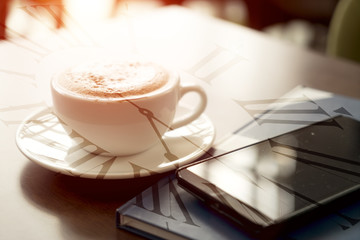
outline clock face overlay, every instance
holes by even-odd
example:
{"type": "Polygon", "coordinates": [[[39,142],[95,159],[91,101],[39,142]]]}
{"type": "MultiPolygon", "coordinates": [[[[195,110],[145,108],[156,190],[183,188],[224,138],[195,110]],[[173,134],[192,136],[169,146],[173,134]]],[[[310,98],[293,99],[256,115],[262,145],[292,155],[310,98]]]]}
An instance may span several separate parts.
{"type": "MultiPolygon", "coordinates": [[[[204,115],[192,124],[172,131],[170,126],[165,126],[171,130],[163,137],[158,134],[159,142],[156,146],[148,151],[132,156],[119,157],[109,156],[101,149],[94,145],[61,122],[51,111],[52,103],[49,88],[49,83],[54,73],[62,71],[77,63],[93,58],[99,60],[131,54],[137,54],[133,48],[132,37],[126,37],[124,41],[117,41],[114,45],[105,40],[110,39],[114,29],[125,29],[124,34],[129,35],[130,17],[125,14],[117,22],[106,25],[106,30],[90,22],[83,25],[76,20],[63,5],[28,5],[19,7],[17,11],[18,16],[26,16],[32,20],[36,27],[40,28],[41,36],[31,35],[24,35],[8,26],[6,28],[9,37],[7,43],[13,45],[10,61],[6,64],[5,59],[0,72],[11,78],[16,78],[20,83],[30,85],[26,88],[27,96],[35,102],[10,107],[3,109],[11,111],[23,108],[27,116],[23,115],[14,122],[8,122],[4,120],[5,124],[21,124],[18,130],[17,139],[17,145],[26,156],[35,162],[49,169],[69,175],[91,178],[110,178],[114,179],[146,176],[172,170],[201,156],[211,147],[215,137],[214,127],[210,120],[204,115]],[[22,69],[11,69],[18,60],[22,61],[22,69]],[[114,24],[121,27],[114,27],[114,24]]],[[[149,121],[149,125],[157,134],[157,127],[164,124],[148,109],[142,109],[143,116],[149,121]]],[[[16,90],[16,86],[11,86],[7,94],[10,102],[19,96],[22,90],[16,90]],[[15,96],[10,95],[14,92],[19,93],[15,96]]],[[[134,108],[140,109],[140,107],[133,103],[134,108]]],[[[180,109],[179,114],[187,112],[180,109]]]]}
{"type": "Polygon", "coordinates": [[[32,161],[50,170],[72,176],[76,176],[85,178],[108,179],[118,179],[142,177],[170,171],[190,162],[203,155],[209,150],[212,145],[215,136],[214,127],[209,118],[204,115],[201,116],[190,124],[177,129],[168,131],[155,146],[145,151],[138,154],[126,156],[112,156],[85,139],[59,120],[53,113],[51,108],[46,108],[37,112],[26,120],[19,126],[16,138],[17,144],[20,150],[32,161]]]}
{"type": "MultiPolygon", "coordinates": [[[[340,114],[347,115],[360,119],[359,102],[340,97],[324,92],[301,87],[290,92],[280,99],[261,95],[256,95],[256,91],[247,93],[238,98],[234,96],[247,85],[247,74],[257,68],[258,63],[249,58],[249,52],[262,50],[253,49],[247,39],[240,35],[224,42],[214,38],[201,39],[196,42],[188,37],[190,33],[200,35],[208,31],[192,24],[192,16],[185,14],[189,18],[179,19],[170,11],[164,13],[170,21],[163,21],[164,16],[147,18],[145,14],[132,15],[130,6],[118,10],[116,14],[111,10],[116,8],[101,9],[107,14],[116,15],[116,19],[98,18],[93,14],[102,8],[94,5],[88,13],[89,6],[64,6],[60,4],[23,4],[14,7],[8,16],[6,23],[0,22],[0,32],[6,32],[7,39],[0,42],[0,132],[8,137],[1,140],[0,144],[7,146],[9,139],[16,137],[21,151],[34,150],[33,145],[22,145],[25,141],[46,145],[49,151],[41,157],[27,151],[30,159],[49,169],[73,176],[105,179],[110,178],[126,178],[146,176],[176,168],[181,165],[179,159],[185,159],[183,163],[194,160],[201,155],[211,156],[218,151],[225,151],[240,147],[340,114]],[[217,103],[209,102],[209,119],[204,115],[195,123],[183,128],[183,132],[169,132],[165,139],[165,143],[157,146],[163,150],[160,164],[153,168],[143,163],[147,159],[116,159],[101,155],[90,153],[97,150],[95,146],[78,136],[65,125],[60,124],[51,111],[51,103],[47,80],[53,71],[57,71],[77,60],[88,57],[84,52],[93,56],[99,55],[132,53],[153,57],[179,67],[184,78],[201,83],[210,94],[220,99],[217,103]],[[88,147],[78,155],[71,155],[71,169],[60,159],[54,158],[48,153],[73,151],[73,143],[88,147]],[[226,134],[231,133],[231,141],[216,141],[216,149],[208,150],[214,140],[215,131],[212,123],[222,131],[216,133],[217,138],[222,139],[226,134]],[[178,140],[186,144],[191,151],[178,153],[178,140]],[[97,166],[91,166],[90,158],[101,158],[103,162],[97,166]],[[125,172],[116,172],[116,165],[128,167],[125,172]],[[53,138],[57,133],[67,140],[61,143],[62,138],[53,138]],[[177,35],[186,26],[186,35],[177,35]],[[235,76],[240,80],[235,82],[229,76],[235,76]],[[206,133],[201,133],[200,129],[206,129],[206,133]],[[85,13],[85,18],[78,17],[85,13]],[[193,138],[199,141],[196,145],[193,138]]],[[[357,227],[360,217],[349,211],[333,215],[330,220],[331,229],[338,228],[344,231],[357,227]]],[[[229,28],[224,28],[223,32],[217,32],[210,35],[225,35],[229,28]]],[[[71,5],[80,1],[68,1],[71,5]]],[[[57,155],[66,158],[67,154],[57,155]]]]}

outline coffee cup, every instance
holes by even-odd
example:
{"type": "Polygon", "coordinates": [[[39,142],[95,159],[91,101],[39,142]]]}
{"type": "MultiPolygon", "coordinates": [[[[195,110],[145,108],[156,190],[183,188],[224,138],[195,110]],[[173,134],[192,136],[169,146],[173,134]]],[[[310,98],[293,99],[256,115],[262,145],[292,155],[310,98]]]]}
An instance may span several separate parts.
{"type": "Polygon", "coordinates": [[[180,82],[179,74],[173,70],[151,61],[132,59],[106,62],[91,62],[80,64],[54,75],[51,81],[51,90],[53,102],[53,110],[59,119],[84,138],[98,147],[98,152],[104,152],[116,156],[131,155],[145,151],[159,142],[166,131],[180,127],[190,123],[201,115],[206,108],[207,98],[205,92],[199,85],[192,83],[184,84],[180,82]],[[196,107],[188,114],[179,119],[174,120],[175,113],[180,99],[186,94],[192,92],[200,96],[196,107]]]}

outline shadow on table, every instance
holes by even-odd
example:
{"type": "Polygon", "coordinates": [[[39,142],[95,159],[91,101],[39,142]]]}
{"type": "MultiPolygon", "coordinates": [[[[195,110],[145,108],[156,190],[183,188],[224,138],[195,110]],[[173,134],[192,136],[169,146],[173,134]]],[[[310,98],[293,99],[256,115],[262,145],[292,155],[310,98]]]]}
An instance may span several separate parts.
{"type": "MultiPolygon", "coordinates": [[[[129,233],[116,229],[115,222],[115,209],[155,182],[167,174],[160,174],[155,176],[136,179],[114,180],[103,180],[87,179],[68,176],[52,172],[33,163],[29,162],[23,170],[20,181],[22,190],[25,197],[36,207],[46,212],[59,218],[61,229],[64,239],[69,239],[70,237],[74,239],[120,239],[129,237],[129,233]]],[[[142,239],[136,236],[131,235],[135,239],[142,239]]]]}

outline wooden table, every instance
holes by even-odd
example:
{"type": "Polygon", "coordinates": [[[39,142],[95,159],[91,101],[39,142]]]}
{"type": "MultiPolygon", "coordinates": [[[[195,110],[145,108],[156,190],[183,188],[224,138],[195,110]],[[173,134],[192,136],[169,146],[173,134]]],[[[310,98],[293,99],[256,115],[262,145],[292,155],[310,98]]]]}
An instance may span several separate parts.
{"type": "Polygon", "coordinates": [[[360,99],[360,64],[334,59],[303,49],[297,48],[241,26],[197,14],[180,7],[166,7],[147,15],[136,17],[126,17],[105,23],[93,24],[89,26],[72,28],[71,30],[45,31],[41,36],[21,37],[0,42],[0,152],[1,156],[0,191],[1,195],[0,218],[0,239],[117,239],[140,238],[115,228],[115,209],[168,173],[133,179],[99,180],[67,176],[47,170],[28,160],[18,149],[15,143],[15,133],[20,123],[31,113],[48,104],[48,91],[37,79],[37,73],[52,53],[65,49],[79,46],[115,48],[126,51],[135,51],[145,56],[149,56],[175,66],[180,72],[183,79],[198,81],[209,93],[209,105],[206,113],[212,120],[218,132],[217,139],[234,128],[238,116],[232,105],[223,105],[222,101],[233,99],[240,101],[269,100],[279,97],[299,85],[303,85],[360,99]]]}

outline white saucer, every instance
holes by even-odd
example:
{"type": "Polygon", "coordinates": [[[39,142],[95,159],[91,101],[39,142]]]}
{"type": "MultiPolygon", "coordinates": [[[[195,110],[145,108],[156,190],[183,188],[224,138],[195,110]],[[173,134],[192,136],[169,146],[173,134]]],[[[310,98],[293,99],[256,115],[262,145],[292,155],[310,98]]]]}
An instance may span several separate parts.
{"type": "Polygon", "coordinates": [[[58,118],[53,114],[51,108],[46,108],[37,112],[25,120],[19,127],[16,137],[17,146],[25,156],[34,162],[44,167],[53,171],[72,176],[76,176],[86,178],[109,179],[121,179],[142,177],[165,172],[173,170],[198,158],[209,150],[215,138],[215,130],[213,125],[209,118],[203,114],[197,120],[186,126],[168,132],[163,136],[164,143],[159,143],[151,149],[136,155],[116,157],[112,156],[107,156],[90,153],[96,151],[97,147],[83,138],[66,125],[59,122],[58,118]]]}

